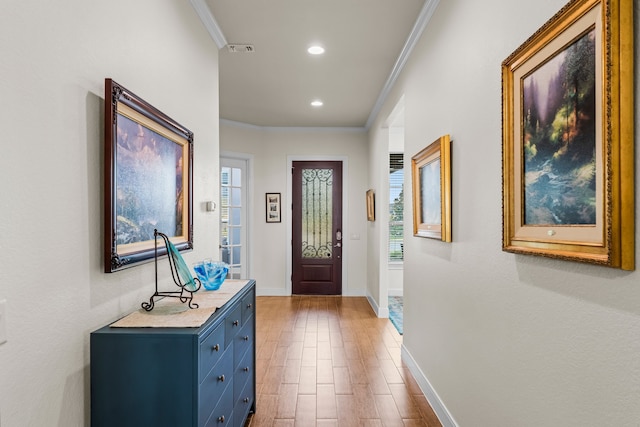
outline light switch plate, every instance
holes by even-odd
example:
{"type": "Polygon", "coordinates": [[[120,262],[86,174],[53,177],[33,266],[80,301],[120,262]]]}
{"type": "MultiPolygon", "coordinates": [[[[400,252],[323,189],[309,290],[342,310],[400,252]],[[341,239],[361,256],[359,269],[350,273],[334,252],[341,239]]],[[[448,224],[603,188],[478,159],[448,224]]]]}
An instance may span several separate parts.
{"type": "Polygon", "coordinates": [[[7,343],[6,320],[6,300],[0,300],[0,345],[5,343],[6,341],[7,343]]]}

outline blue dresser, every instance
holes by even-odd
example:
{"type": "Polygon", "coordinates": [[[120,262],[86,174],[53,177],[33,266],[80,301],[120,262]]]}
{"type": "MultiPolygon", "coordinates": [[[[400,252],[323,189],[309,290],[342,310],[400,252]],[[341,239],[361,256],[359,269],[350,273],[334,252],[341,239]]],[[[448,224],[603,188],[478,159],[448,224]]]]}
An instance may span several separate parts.
{"type": "Polygon", "coordinates": [[[177,427],[244,426],[249,413],[255,412],[255,281],[251,280],[199,328],[115,328],[106,326],[91,333],[90,340],[91,402],[91,426],[96,427],[125,427],[130,426],[177,427]]]}

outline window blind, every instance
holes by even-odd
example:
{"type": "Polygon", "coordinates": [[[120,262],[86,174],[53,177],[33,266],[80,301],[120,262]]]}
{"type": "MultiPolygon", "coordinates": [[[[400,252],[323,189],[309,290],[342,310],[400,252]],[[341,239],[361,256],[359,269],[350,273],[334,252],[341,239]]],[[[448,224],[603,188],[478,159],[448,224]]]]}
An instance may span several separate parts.
{"type": "Polygon", "coordinates": [[[403,153],[390,153],[389,159],[389,193],[390,197],[389,204],[389,229],[388,244],[389,262],[399,262],[403,261],[403,228],[404,206],[404,197],[403,190],[404,178],[403,153]]]}

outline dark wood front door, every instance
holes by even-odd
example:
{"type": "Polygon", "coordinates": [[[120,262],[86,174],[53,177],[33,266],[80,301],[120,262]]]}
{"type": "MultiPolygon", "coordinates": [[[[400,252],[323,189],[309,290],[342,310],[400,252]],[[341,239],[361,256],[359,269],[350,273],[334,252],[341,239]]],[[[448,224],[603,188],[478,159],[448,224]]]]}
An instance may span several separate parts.
{"type": "Polygon", "coordinates": [[[293,165],[293,172],[292,253],[292,294],[338,295],[342,294],[342,251],[343,247],[342,224],[342,161],[295,161],[293,165]]]}

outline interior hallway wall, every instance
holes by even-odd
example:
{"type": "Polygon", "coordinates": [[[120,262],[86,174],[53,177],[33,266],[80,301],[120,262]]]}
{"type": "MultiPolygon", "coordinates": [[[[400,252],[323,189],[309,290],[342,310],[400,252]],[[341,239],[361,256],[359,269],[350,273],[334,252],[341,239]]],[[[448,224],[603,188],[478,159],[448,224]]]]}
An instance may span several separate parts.
{"type": "MultiPolygon", "coordinates": [[[[404,356],[416,366],[450,414],[447,425],[482,427],[509,426],[636,426],[640,420],[640,339],[640,273],[502,252],[501,113],[501,62],[565,4],[564,0],[527,1],[497,0],[484,1],[442,0],[370,132],[370,151],[381,156],[387,139],[384,121],[402,94],[405,98],[405,160],[410,158],[441,135],[452,135],[453,244],[412,236],[410,227],[405,228],[404,299],[404,356]]],[[[405,220],[411,221],[412,200],[410,191],[405,192],[405,220]]],[[[639,1],[635,1],[635,19],[637,32],[639,1]]],[[[640,95],[636,87],[636,110],[640,105],[640,95]]],[[[636,62],[640,42],[636,36],[636,62]]],[[[640,242],[636,223],[636,242],[640,242]]],[[[636,171],[640,170],[636,153],[636,171]]]]}
{"type": "Polygon", "coordinates": [[[223,121],[220,128],[221,151],[241,153],[253,156],[253,190],[250,213],[250,237],[251,275],[255,280],[258,295],[286,295],[290,293],[290,278],[287,269],[290,244],[290,212],[288,188],[288,162],[291,157],[316,159],[341,157],[346,160],[347,174],[343,176],[343,184],[347,197],[343,219],[343,272],[343,295],[364,295],[366,276],[366,253],[367,247],[365,194],[368,171],[367,162],[367,137],[363,131],[342,130],[296,129],[288,130],[253,127],[223,121]],[[282,194],[282,223],[265,223],[265,195],[268,191],[282,194]]]}
{"type": "Polygon", "coordinates": [[[2,427],[89,426],[89,332],[139,308],[154,291],[154,263],[106,275],[102,264],[103,230],[103,145],[104,79],[109,76],[194,132],[194,232],[195,250],[185,255],[188,263],[218,251],[218,215],[205,213],[203,201],[218,199],[218,50],[188,2],[173,0],[141,0],[28,2],[9,0],[0,2],[0,76],[2,147],[0,158],[0,219],[0,300],[7,299],[7,343],[0,345],[0,423],[2,427]]]}

